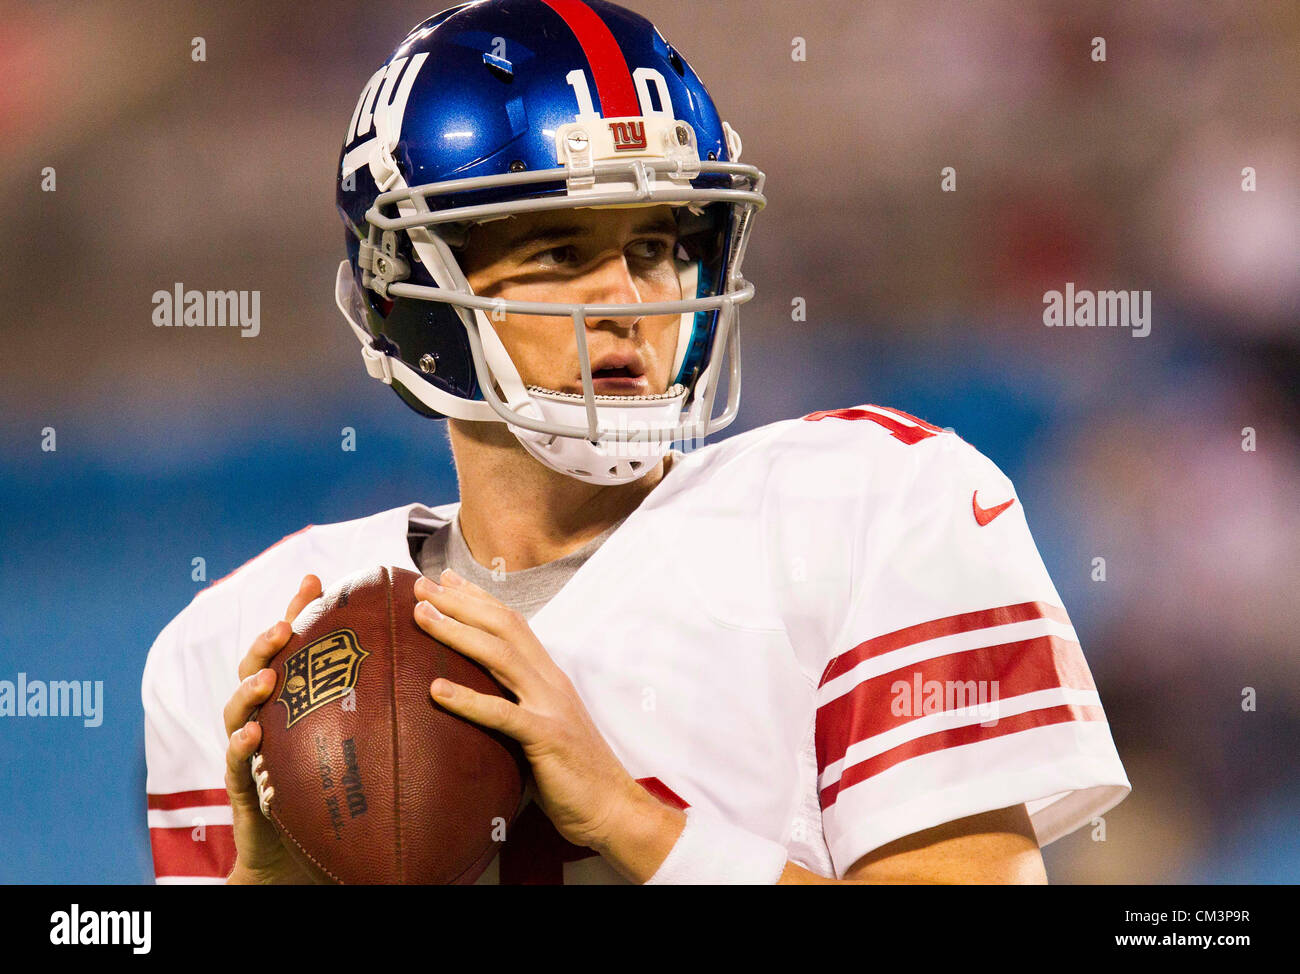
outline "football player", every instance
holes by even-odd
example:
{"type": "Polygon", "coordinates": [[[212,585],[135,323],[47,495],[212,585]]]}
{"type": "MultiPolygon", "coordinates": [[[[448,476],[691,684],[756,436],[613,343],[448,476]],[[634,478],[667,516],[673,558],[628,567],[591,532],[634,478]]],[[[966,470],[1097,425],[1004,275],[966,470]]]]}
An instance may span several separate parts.
{"type": "Polygon", "coordinates": [[[1037,552],[1011,483],[990,461],[953,434],[895,409],[867,405],[816,412],[684,452],[735,419],[740,389],[738,309],[754,293],[740,269],[765,182],[684,55],[641,16],[602,0],[486,0],[450,8],[415,27],[366,84],[349,120],[336,181],[348,252],[337,273],[337,301],[361,347],[367,370],[425,417],[447,420],[461,501],[432,508],[416,503],[344,523],[304,528],[199,594],[157,637],[144,673],[150,826],[158,881],[307,882],[260,811],[249,764],[261,735],[250,715],[275,686],[268,662],[288,640],[292,618],[334,581],[378,563],[419,571],[417,625],[492,671],[517,703],[438,681],[429,689],[438,706],[519,740],[532,769],[531,800],[481,882],[821,883],[826,882],[1045,882],[1040,848],[1110,809],[1130,789],[1077,637],[1037,552]],[[207,822],[204,842],[193,841],[194,820],[207,822]]]}

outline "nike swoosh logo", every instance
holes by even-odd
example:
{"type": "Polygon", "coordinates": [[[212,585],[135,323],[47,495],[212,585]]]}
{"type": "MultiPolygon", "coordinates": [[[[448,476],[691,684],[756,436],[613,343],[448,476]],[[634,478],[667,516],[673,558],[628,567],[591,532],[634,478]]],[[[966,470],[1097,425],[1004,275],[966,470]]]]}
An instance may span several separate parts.
{"type": "Polygon", "coordinates": [[[975,519],[979,526],[986,526],[1014,503],[1015,497],[999,505],[989,508],[981,508],[976,499],[978,491],[972,493],[972,506],[975,519]]]}

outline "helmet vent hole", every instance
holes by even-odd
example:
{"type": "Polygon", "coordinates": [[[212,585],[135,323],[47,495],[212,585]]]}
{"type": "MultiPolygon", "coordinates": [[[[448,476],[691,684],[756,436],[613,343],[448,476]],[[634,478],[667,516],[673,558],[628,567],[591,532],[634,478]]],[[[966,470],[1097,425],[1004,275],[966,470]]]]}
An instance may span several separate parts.
{"type": "Polygon", "coordinates": [[[684,65],[676,51],[670,47],[668,53],[668,57],[670,64],[679,77],[684,77],[684,65]]]}

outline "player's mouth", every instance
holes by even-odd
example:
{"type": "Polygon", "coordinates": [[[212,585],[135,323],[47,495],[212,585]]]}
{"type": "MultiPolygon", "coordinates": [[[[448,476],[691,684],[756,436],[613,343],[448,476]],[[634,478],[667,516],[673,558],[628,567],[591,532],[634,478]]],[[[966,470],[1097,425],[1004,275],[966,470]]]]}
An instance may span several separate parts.
{"type": "MultiPolygon", "coordinates": [[[[606,354],[592,362],[593,391],[598,395],[648,395],[651,391],[644,365],[639,355],[634,352],[606,354]]],[[[581,376],[577,380],[577,391],[581,393],[581,376]]]]}

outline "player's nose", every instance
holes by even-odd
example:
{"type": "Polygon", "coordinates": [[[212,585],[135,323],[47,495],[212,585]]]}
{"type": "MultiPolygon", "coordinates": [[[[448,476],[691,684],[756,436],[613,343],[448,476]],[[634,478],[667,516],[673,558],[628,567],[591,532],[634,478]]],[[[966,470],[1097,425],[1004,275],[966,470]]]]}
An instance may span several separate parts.
{"type": "MultiPolygon", "coordinates": [[[[602,261],[591,273],[586,291],[585,303],[605,305],[641,303],[642,299],[637,283],[625,255],[619,254],[602,261]]],[[[586,323],[588,328],[612,327],[624,331],[631,331],[641,317],[640,313],[616,316],[604,315],[587,316],[586,323]]]]}

